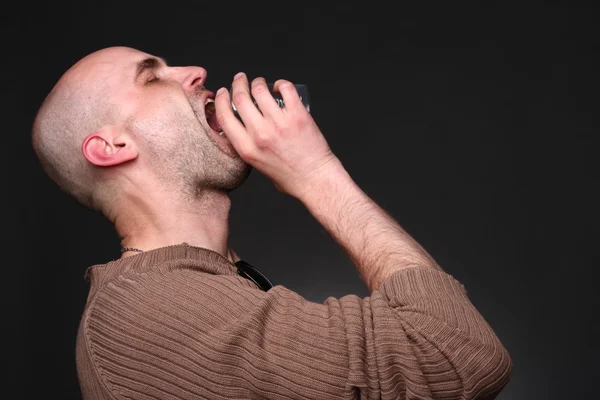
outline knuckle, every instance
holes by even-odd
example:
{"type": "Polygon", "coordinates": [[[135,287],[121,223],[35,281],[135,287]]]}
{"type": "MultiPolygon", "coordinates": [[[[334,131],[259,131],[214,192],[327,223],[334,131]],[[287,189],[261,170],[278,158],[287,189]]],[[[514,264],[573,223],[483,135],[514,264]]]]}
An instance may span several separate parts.
{"type": "Polygon", "coordinates": [[[273,120],[273,126],[278,134],[284,134],[288,128],[289,124],[290,126],[290,121],[282,118],[277,118],[273,120]]]}
{"type": "Polygon", "coordinates": [[[275,131],[284,139],[288,139],[294,136],[299,132],[304,132],[311,129],[312,127],[310,118],[306,118],[303,114],[290,113],[288,118],[282,120],[274,121],[275,131]]]}
{"type": "Polygon", "coordinates": [[[281,80],[281,82],[279,85],[280,90],[290,91],[295,88],[292,82],[285,80],[281,80]]]}
{"type": "Polygon", "coordinates": [[[216,119],[219,125],[221,126],[225,126],[227,123],[227,113],[224,111],[217,111],[216,114],[216,119]]]}
{"type": "Polygon", "coordinates": [[[234,94],[232,98],[234,103],[237,105],[239,105],[244,104],[247,100],[247,98],[246,93],[242,92],[238,92],[234,94]]]}
{"type": "Polygon", "coordinates": [[[296,125],[298,128],[303,130],[309,128],[311,125],[311,119],[306,115],[302,113],[303,114],[296,115],[294,121],[296,125]]]}
{"type": "Polygon", "coordinates": [[[266,149],[270,147],[272,143],[272,139],[271,135],[269,135],[263,132],[257,132],[255,135],[255,139],[256,145],[258,149],[266,149]]]}
{"type": "Polygon", "coordinates": [[[276,132],[280,135],[287,137],[287,133],[289,129],[290,123],[291,122],[281,119],[277,119],[273,121],[273,124],[276,132]]]}
{"type": "Polygon", "coordinates": [[[264,81],[256,81],[256,79],[253,83],[252,88],[252,92],[255,97],[257,96],[261,96],[268,92],[268,89],[264,81]]]}
{"type": "Polygon", "coordinates": [[[256,161],[256,156],[255,154],[249,146],[240,146],[240,147],[237,151],[239,156],[244,160],[249,163],[256,161]]]}

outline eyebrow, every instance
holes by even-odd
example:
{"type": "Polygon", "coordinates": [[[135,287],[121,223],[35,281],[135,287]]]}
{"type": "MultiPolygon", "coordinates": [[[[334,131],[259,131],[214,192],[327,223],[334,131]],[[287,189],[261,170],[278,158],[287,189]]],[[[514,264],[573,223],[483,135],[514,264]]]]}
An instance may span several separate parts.
{"type": "Polygon", "coordinates": [[[137,80],[140,75],[145,71],[149,69],[155,69],[163,65],[165,66],[169,65],[165,59],[158,57],[149,57],[144,59],[137,62],[136,67],[136,71],[135,75],[134,80],[137,80]]]}

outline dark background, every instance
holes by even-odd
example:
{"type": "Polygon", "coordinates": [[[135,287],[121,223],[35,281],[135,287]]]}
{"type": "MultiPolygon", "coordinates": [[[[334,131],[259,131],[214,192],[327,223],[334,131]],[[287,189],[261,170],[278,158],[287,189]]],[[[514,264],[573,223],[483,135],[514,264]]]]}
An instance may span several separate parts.
{"type": "MultiPolygon", "coordinates": [[[[75,204],[43,174],[31,150],[29,131],[37,108],[60,75],[81,57],[106,46],[126,45],[166,58],[173,65],[201,65],[209,71],[207,86],[213,90],[229,84],[236,71],[270,79],[284,78],[309,86],[313,115],[333,150],[362,189],[391,214],[437,259],[444,269],[465,285],[472,300],[514,358],[514,375],[498,399],[591,399],[598,377],[598,292],[594,273],[597,268],[596,168],[597,98],[596,9],[537,2],[463,4],[420,2],[346,2],[311,4],[305,2],[253,3],[182,1],[167,2],[78,2],[13,4],[1,10],[3,159],[3,304],[4,364],[9,367],[6,398],[80,399],[75,363],[75,338],[89,288],[83,277],[86,267],[119,257],[120,240],[107,220],[75,204]]],[[[261,269],[274,283],[286,286],[315,302],[352,293],[365,297],[369,294],[349,260],[301,204],[277,191],[256,169],[244,186],[232,194],[231,245],[241,257],[261,269]]]]}

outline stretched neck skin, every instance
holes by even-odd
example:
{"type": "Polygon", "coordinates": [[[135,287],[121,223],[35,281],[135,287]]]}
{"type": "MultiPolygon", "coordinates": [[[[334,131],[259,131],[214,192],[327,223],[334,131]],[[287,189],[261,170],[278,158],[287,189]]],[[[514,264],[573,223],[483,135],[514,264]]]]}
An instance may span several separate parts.
{"type": "MultiPolygon", "coordinates": [[[[143,196],[127,196],[128,200],[123,204],[119,205],[118,211],[108,217],[113,223],[121,240],[122,247],[131,247],[146,251],[162,247],[184,243],[212,250],[222,255],[230,261],[235,262],[241,260],[228,246],[230,199],[228,194],[222,191],[206,191],[192,200],[185,198],[173,199],[173,192],[166,191],[143,192],[143,196]]],[[[126,251],[121,254],[121,258],[139,254],[133,251],[126,251]]]]}

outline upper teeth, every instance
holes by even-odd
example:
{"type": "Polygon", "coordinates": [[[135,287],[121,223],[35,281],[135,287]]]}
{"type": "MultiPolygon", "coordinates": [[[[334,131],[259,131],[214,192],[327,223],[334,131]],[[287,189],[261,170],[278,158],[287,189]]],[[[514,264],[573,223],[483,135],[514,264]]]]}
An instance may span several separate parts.
{"type": "MultiPolygon", "coordinates": [[[[207,98],[205,102],[205,107],[210,103],[214,103],[214,99],[211,98],[207,98]]],[[[214,109],[210,109],[212,110],[209,110],[210,115],[206,116],[208,117],[212,116],[213,112],[214,114],[214,109]]],[[[225,134],[224,133],[222,129],[218,132],[221,136],[225,134]]]]}

